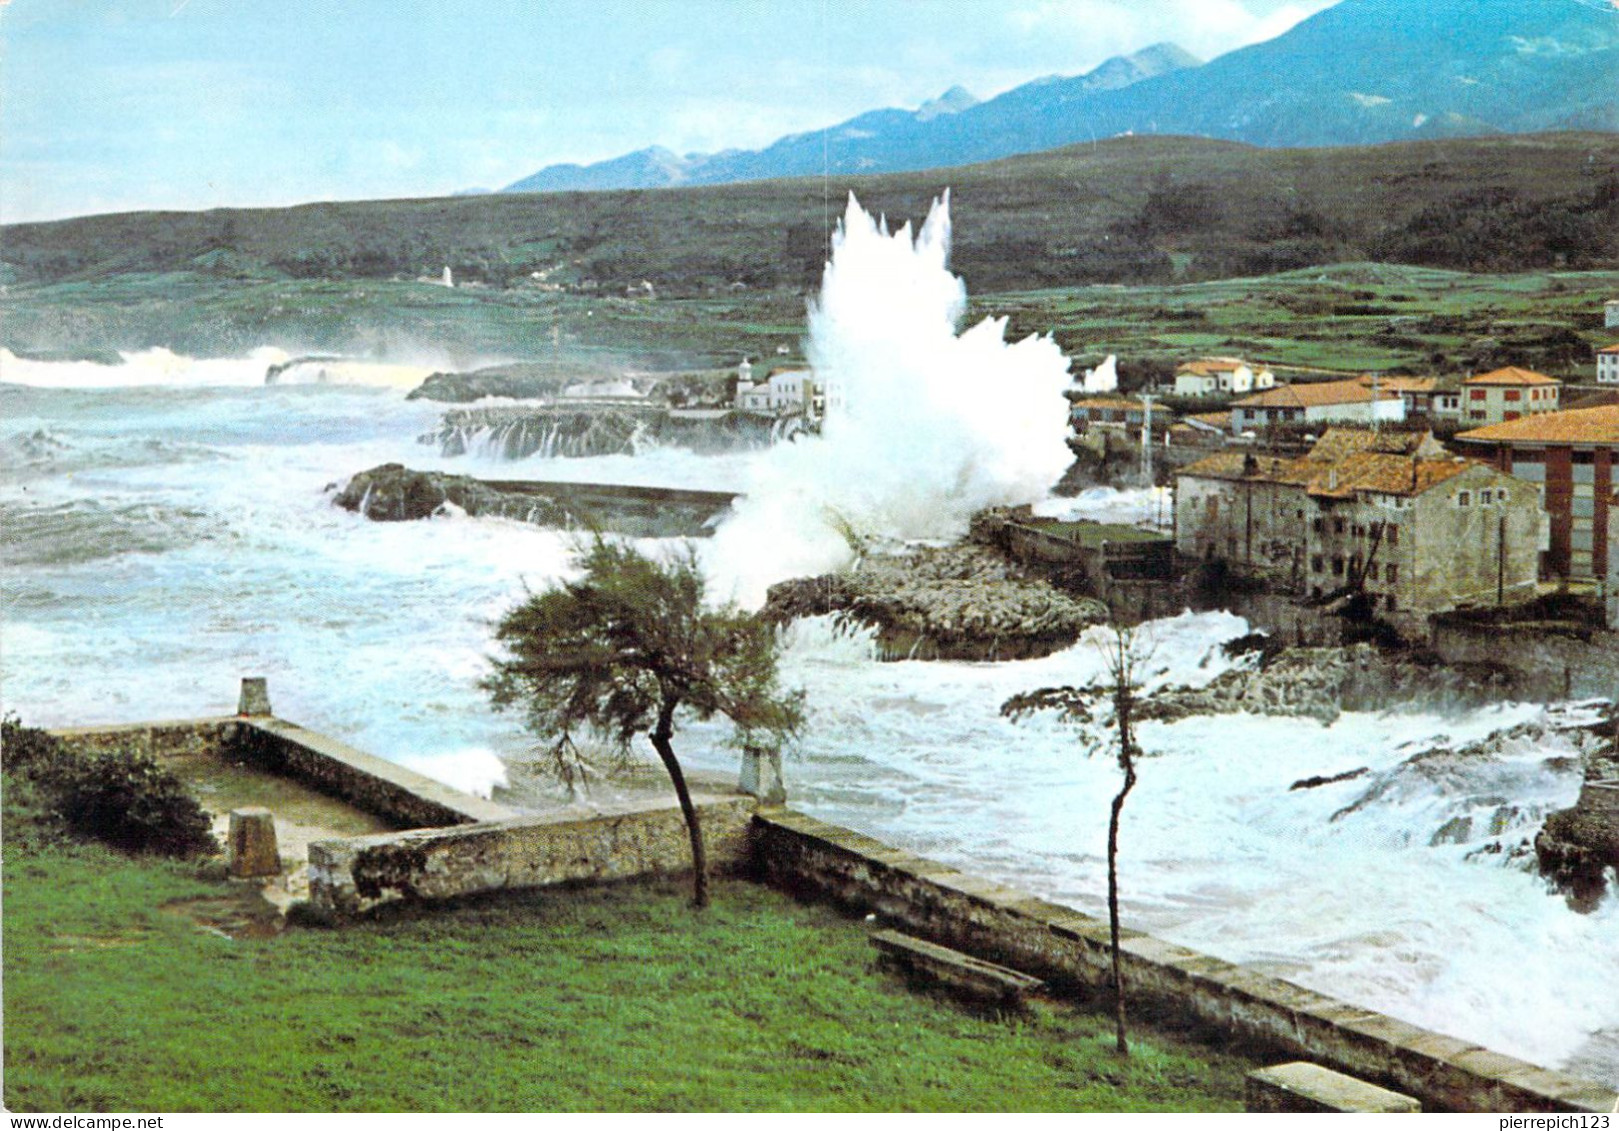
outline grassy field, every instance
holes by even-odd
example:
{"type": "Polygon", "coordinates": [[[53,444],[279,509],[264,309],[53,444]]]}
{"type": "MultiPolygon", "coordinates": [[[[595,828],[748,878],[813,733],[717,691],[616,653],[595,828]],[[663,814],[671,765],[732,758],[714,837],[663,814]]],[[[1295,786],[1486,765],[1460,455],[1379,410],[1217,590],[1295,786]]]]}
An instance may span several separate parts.
{"type": "MultiPolygon", "coordinates": [[[[799,295],[772,292],[689,299],[634,299],[400,282],[223,280],[187,274],[116,276],[102,280],[10,288],[0,343],[16,351],[100,352],[161,346],[203,356],[230,356],[270,343],[298,352],[336,351],[404,360],[424,359],[441,368],[470,369],[504,360],[593,367],[609,375],[626,369],[730,368],[745,353],[771,363],[780,345],[797,354],[804,334],[805,303],[799,295]]],[[[1049,332],[1078,364],[1094,364],[1109,352],[1120,356],[1126,383],[1170,375],[1177,361],[1204,354],[1239,354],[1268,364],[1356,373],[1369,370],[1453,373],[1515,363],[1578,382],[1594,379],[1594,348],[1619,338],[1601,327],[1602,302],[1619,293],[1619,271],[1478,274],[1358,262],[1256,278],[1150,286],[1098,286],[1003,293],[973,294],[969,318],[1008,315],[1010,336],[1049,332]]]]}
{"type": "Polygon", "coordinates": [[[1129,1061],[1112,1053],[1109,1018],[1043,1003],[1021,1021],[983,1018],[910,990],[876,968],[860,925],[749,884],[721,882],[712,908],[694,914],[679,884],[555,890],[332,930],[296,927],[269,938],[228,938],[197,925],[230,899],[229,884],[201,876],[196,865],[129,860],[98,848],[19,846],[9,829],[4,872],[5,1104],[9,1111],[532,1110],[1239,1110],[1245,1060],[1159,1033],[1139,1040],[1129,1061]]]}

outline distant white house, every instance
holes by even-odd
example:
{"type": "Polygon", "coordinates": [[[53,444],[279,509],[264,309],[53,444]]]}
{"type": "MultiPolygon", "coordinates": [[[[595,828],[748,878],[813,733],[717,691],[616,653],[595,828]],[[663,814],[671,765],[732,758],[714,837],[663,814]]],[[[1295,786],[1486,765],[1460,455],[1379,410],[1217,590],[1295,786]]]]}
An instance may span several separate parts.
{"type": "Polygon", "coordinates": [[[735,405],[739,410],[780,413],[789,412],[812,412],[815,407],[816,390],[812,371],[807,369],[773,369],[762,382],[755,382],[750,378],[743,378],[740,366],[735,405]]]}
{"type": "Polygon", "coordinates": [[[1241,359],[1233,358],[1202,358],[1177,366],[1174,391],[1179,396],[1243,395],[1251,392],[1273,388],[1276,383],[1272,372],[1262,367],[1256,369],[1241,359]]]}
{"type": "Polygon", "coordinates": [[[1607,300],[1604,305],[1604,328],[1614,328],[1619,327],[1619,299],[1607,300]]]}
{"type": "Polygon", "coordinates": [[[1597,351],[1597,382],[1605,384],[1619,384],[1619,344],[1613,344],[1597,351]]]}

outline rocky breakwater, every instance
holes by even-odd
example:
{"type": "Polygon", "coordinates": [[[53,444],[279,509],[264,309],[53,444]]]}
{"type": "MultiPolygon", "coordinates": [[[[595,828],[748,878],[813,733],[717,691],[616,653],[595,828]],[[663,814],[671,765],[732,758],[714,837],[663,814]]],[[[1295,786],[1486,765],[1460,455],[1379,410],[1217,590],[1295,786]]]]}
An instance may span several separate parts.
{"type": "Polygon", "coordinates": [[[479,407],[447,411],[437,430],[420,436],[420,442],[437,446],[443,456],[458,456],[472,452],[509,460],[537,457],[580,457],[636,453],[650,447],[676,447],[707,453],[763,447],[800,429],[798,418],[785,418],[721,409],[675,409],[664,406],[627,403],[557,403],[479,407]]]}
{"type": "Polygon", "coordinates": [[[844,572],[780,583],[770,588],[762,615],[783,623],[802,616],[829,615],[876,628],[883,659],[1007,660],[1043,656],[1073,644],[1088,626],[1107,620],[1107,608],[1098,601],[1065,593],[985,547],[964,542],[953,546],[867,556],[844,572]]]}
{"type": "Polygon", "coordinates": [[[1241,712],[1277,716],[1311,717],[1330,724],[1345,710],[1383,710],[1394,704],[1423,709],[1468,709],[1508,698],[1515,689],[1509,673],[1478,671],[1463,666],[1449,667],[1418,651],[1362,644],[1340,647],[1279,647],[1271,636],[1257,633],[1223,645],[1229,656],[1245,657],[1245,662],[1222,673],[1202,688],[1170,687],[1157,691],[1140,705],[1141,717],[1171,721],[1195,715],[1241,712]]]}
{"type": "Polygon", "coordinates": [[[333,503],[376,521],[407,521],[457,514],[511,519],[551,527],[584,529],[643,537],[687,537],[708,535],[736,497],[730,493],[598,484],[531,481],[485,481],[463,476],[412,470],[398,464],[387,464],[357,474],[334,495],[333,503]]]}
{"type": "Polygon", "coordinates": [[[1559,885],[1577,906],[1594,906],[1603,896],[1611,877],[1619,876],[1619,741],[1611,723],[1603,725],[1610,739],[1585,761],[1585,779],[1575,806],[1549,814],[1534,844],[1541,872],[1559,885]]]}

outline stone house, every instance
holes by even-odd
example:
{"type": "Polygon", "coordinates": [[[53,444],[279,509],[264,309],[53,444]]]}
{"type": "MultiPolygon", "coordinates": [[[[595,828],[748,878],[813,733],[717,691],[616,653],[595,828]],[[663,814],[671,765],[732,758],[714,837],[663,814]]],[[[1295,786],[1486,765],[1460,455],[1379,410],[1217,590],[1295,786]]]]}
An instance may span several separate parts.
{"type": "Polygon", "coordinates": [[[1232,430],[1236,433],[1282,424],[1391,423],[1403,421],[1406,415],[1405,401],[1399,393],[1382,389],[1374,390],[1358,378],[1338,381],[1290,384],[1235,401],[1231,404],[1232,430]]]}
{"type": "Polygon", "coordinates": [[[1176,370],[1174,393],[1178,396],[1206,396],[1239,395],[1274,387],[1275,379],[1271,371],[1262,367],[1256,368],[1238,358],[1204,358],[1180,364],[1176,370]]]}
{"type": "Polygon", "coordinates": [[[1523,600],[1535,594],[1544,519],[1536,486],[1479,462],[1449,456],[1427,435],[1405,434],[1396,441],[1373,433],[1333,430],[1305,457],[1290,458],[1227,450],[1177,472],[1174,515],[1176,549],[1186,557],[1223,563],[1235,571],[1301,597],[1329,598],[1361,591],[1379,615],[1416,630],[1428,615],[1456,607],[1523,600]]]}
{"type": "Polygon", "coordinates": [[[1598,383],[1607,384],[1619,384],[1619,344],[1615,344],[1596,350],[1596,379],[1598,383]]]}
{"type": "Polygon", "coordinates": [[[1489,425],[1517,419],[1534,414],[1558,411],[1561,381],[1533,371],[1516,367],[1507,367],[1469,378],[1463,382],[1463,418],[1469,425],[1489,425]]]}
{"type": "Polygon", "coordinates": [[[1619,464],[1619,404],[1535,415],[1460,433],[1454,440],[1466,450],[1493,463],[1498,469],[1541,486],[1551,524],[1542,573],[1555,578],[1605,578],[1610,562],[1609,501],[1617,485],[1614,465],[1619,464]]]}

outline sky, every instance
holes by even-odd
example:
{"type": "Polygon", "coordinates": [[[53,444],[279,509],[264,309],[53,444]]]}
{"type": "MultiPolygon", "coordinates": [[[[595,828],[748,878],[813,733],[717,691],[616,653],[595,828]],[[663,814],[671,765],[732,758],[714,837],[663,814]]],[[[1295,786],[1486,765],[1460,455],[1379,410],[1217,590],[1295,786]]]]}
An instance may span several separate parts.
{"type": "Polygon", "coordinates": [[[959,83],[983,99],[1045,74],[1081,75],[1109,57],[1168,39],[1205,58],[1277,35],[1336,0],[0,0],[0,221],[15,222],[114,211],[286,205],[311,201],[443,195],[472,188],[499,188],[554,162],[595,162],[658,143],[679,152],[761,147],[785,134],[825,126],[874,108],[916,106],[959,83]]]}

